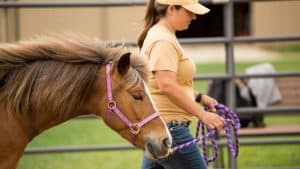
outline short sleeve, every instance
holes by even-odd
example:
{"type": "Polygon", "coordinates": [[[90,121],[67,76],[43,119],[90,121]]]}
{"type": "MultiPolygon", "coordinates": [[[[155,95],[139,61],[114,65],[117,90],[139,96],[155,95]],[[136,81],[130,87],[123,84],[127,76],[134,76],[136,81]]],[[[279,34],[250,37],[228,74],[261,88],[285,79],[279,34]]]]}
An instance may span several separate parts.
{"type": "Polygon", "coordinates": [[[149,54],[149,65],[150,71],[168,70],[170,71],[177,72],[178,64],[179,57],[175,47],[174,46],[171,42],[167,41],[159,41],[155,42],[149,54]]]}

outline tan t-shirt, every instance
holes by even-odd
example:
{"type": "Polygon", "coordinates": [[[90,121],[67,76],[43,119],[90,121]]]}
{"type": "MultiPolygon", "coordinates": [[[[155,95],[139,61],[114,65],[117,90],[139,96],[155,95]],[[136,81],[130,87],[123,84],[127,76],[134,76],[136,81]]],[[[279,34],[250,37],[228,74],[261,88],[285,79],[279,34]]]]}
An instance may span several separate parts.
{"type": "MultiPolygon", "coordinates": [[[[193,77],[195,75],[196,71],[195,65],[189,57],[185,55],[182,48],[177,39],[175,35],[165,28],[159,25],[155,25],[149,30],[147,35],[144,41],[141,51],[142,56],[146,57],[149,61],[150,72],[157,71],[166,70],[176,72],[177,76],[177,81],[184,89],[187,94],[194,100],[193,77]]],[[[192,121],[192,114],[183,110],[169,100],[167,96],[161,92],[159,88],[154,75],[150,73],[149,85],[151,93],[155,102],[155,103],[163,118],[167,123],[173,120],[182,121],[192,121]]]]}

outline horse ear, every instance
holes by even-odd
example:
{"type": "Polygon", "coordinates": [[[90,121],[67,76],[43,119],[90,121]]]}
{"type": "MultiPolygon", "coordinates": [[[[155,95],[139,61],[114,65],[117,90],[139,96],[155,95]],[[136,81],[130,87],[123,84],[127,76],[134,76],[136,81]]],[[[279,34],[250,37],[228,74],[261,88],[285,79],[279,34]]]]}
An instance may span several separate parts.
{"type": "Polygon", "coordinates": [[[130,66],[130,57],[131,53],[129,52],[124,54],[120,57],[120,58],[118,62],[117,67],[118,71],[121,76],[125,75],[128,71],[130,66]]]}

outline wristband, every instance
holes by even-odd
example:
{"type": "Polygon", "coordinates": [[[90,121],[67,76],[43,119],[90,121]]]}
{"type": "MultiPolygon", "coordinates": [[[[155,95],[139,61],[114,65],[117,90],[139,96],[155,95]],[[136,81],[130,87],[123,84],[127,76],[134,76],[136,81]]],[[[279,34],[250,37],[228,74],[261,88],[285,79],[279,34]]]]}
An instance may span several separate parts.
{"type": "Polygon", "coordinates": [[[196,102],[200,103],[201,102],[202,94],[200,93],[199,92],[195,99],[196,102]]]}

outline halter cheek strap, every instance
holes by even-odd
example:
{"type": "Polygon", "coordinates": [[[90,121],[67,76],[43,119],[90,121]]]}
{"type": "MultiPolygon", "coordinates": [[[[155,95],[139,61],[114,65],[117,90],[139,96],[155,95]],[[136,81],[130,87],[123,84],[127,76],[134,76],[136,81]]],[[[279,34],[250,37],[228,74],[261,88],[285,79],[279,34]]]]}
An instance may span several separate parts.
{"type": "Polygon", "coordinates": [[[141,121],[137,123],[132,123],[119,109],[116,102],[113,98],[112,91],[112,84],[110,76],[110,72],[111,66],[110,64],[106,64],[106,84],[107,88],[108,106],[108,110],[107,119],[109,126],[110,124],[111,115],[113,112],[129,127],[131,135],[131,141],[134,145],[134,140],[136,135],[140,132],[141,127],[145,125],[147,123],[154,119],[160,115],[160,113],[158,112],[153,113],[141,121]]]}

